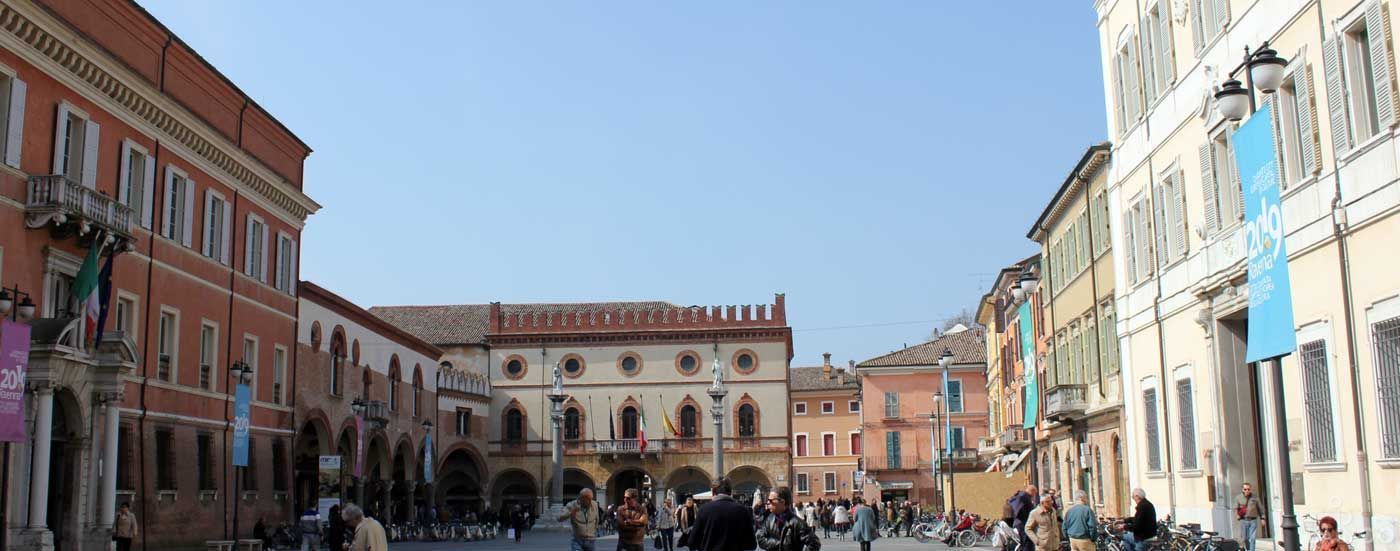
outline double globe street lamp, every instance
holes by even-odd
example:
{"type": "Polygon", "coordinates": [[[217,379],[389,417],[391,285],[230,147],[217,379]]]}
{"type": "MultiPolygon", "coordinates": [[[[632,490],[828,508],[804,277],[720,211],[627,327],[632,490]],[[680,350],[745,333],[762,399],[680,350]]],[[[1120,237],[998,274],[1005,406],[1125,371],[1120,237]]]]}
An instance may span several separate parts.
{"type": "Polygon", "coordinates": [[[1220,88],[1214,95],[1216,106],[1222,116],[1231,121],[1241,121],[1245,116],[1255,113],[1256,107],[1253,90],[1266,94],[1274,93],[1282,85],[1288,61],[1277,56],[1277,52],[1270,48],[1266,40],[1260,48],[1251,53],[1246,47],[1245,59],[1227,75],[1230,79],[1221,84],[1220,88]],[[1246,69],[1247,86],[1233,77],[1242,69],[1246,69]]]}

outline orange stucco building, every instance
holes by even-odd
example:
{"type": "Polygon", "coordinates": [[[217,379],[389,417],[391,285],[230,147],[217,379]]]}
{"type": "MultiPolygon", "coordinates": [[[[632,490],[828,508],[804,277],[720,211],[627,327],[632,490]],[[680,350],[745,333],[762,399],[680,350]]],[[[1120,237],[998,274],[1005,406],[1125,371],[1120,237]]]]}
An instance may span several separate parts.
{"type": "Polygon", "coordinates": [[[793,460],[792,488],[799,501],[842,497],[849,498],[862,490],[862,480],[858,475],[862,450],[860,384],[852,365],[849,369],[831,366],[830,354],[826,352],[822,366],[793,368],[789,371],[793,460]]]}

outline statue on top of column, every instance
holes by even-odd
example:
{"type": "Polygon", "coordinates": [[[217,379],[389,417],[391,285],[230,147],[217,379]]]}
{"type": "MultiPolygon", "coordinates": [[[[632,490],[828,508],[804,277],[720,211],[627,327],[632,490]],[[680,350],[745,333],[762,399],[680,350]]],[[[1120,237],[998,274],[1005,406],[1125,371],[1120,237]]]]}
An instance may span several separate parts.
{"type": "Polygon", "coordinates": [[[712,367],[712,372],[713,380],[712,385],[715,389],[721,387],[723,383],[723,371],[718,356],[713,360],[712,367]]]}
{"type": "Polygon", "coordinates": [[[552,377],[553,375],[553,393],[557,395],[563,395],[563,383],[561,371],[559,364],[557,362],[553,368],[552,377]]]}

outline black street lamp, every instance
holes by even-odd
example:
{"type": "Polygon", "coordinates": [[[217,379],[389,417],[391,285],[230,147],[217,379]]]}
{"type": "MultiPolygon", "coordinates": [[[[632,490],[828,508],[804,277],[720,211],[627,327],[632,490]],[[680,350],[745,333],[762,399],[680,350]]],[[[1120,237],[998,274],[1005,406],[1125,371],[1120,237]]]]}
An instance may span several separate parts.
{"type": "MultiPolygon", "coordinates": [[[[1040,281],[1031,266],[1027,265],[1023,270],[1016,285],[1012,287],[1013,300],[1018,306],[1030,300],[1039,287],[1040,281]]],[[[1032,485],[1039,486],[1039,471],[1036,467],[1037,463],[1036,434],[1036,419],[1031,419],[1032,425],[1030,432],[1030,455],[1031,465],[1030,470],[1032,485]]],[[[1037,368],[1033,361],[1028,364],[1023,360],[1023,371],[1035,372],[1037,368]]],[[[1037,384],[1036,392],[1038,402],[1039,385],[1037,384]]],[[[1031,414],[1038,416],[1038,411],[1031,414]]],[[[1023,419],[1022,428],[1026,424],[1023,419]]],[[[1033,320],[1039,316],[1032,316],[1033,320]]]]}
{"type": "MultiPolygon", "coordinates": [[[[955,473],[953,451],[949,449],[947,453],[947,458],[949,501],[949,511],[956,511],[955,473]]],[[[951,436],[951,423],[950,396],[944,396],[942,391],[935,394],[935,408],[940,400],[943,404],[945,429],[948,433],[949,440],[947,444],[951,448],[952,443],[951,436]]],[[[944,372],[944,390],[947,391],[948,371],[954,358],[953,354],[950,349],[945,349],[938,359],[938,363],[944,372]]]]}
{"type": "Polygon", "coordinates": [[[1231,79],[1224,82],[1214,96],[1217,101],[1216,107],[1224,118],[1233,121],[1238,121],[1255,112],[1257,108],[1253,91],[1257,90],[1264,94],[1274,93],[1282,84],[1287,61],[1277,56],[1277,51],[1270,49],[1267,41],[1262,44],[1261,48],[1252,52],[1246,47],[1244,60],[1227,74],[1231,79]],[[1247,83],[1243,84],[1233,76],[1242,70],[1246,70],[1247,83]]]}
{"type": "Polygon", "coordinates": [[[29,294],[21,291],[17,285],[15,287],[5,288],[0,288],[0,317],[10,316],[12,321],[27,322],[33,318],[36,307],[29,294]],[[16,309],[15,297],[22,297],[16,309]]]}
{"type": "MultiPolygon", "coordinates": [[[[234,484],[232,496],[234,506],[233,515],[233,538],[235,542],[239,539],[239,511],[241,507],[240,484],[240,476],[244,468],[234,464],[234,484]]],[[[228,372],[229,379],[235,380],[237,384],[248,384],[252,382],[253,370],[244,360],[238,360],[231,365],[228,372]]],[[[230,457],[234,453],[230,447],[230,457]]]]}

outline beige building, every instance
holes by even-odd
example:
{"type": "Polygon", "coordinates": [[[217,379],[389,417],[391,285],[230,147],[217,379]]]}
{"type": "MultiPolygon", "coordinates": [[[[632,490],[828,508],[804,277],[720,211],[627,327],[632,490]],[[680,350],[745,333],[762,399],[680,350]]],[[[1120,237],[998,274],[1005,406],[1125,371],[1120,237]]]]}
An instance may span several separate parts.
{"type": "Polygon", "coordinates": [[[787,374],[793,347],[782,294],[770,306],[682,307],[663,302],[641,302],[378,307],[370,311],[444,350],[444,372],[489,376],[490,399],[482,444],[462,444],[482,459],[480,492],[493,507],[521,503],[543,509],[551,484],[552,430],[547,396],[557,364],[568,399],[564,404],[565,497],[590,487],[605,504],[621,501],[621,490],[634,486],[660,495],[704,493],[715,476],[729,476],[742,493],[789,483],[790,459],[787,374]],[[714,434],[709,394],[716,359],[729,394],[722,404],[724,473],[714,473],[711,438],[714,434]],[[678,433],[668,433],[665,417],[678,433]]]}
{"type": "Polygon", "coordinates": [[[1043,416],[1037,458],[1041,485],[1058,489],[1062,495],[1072,495],[1073,490],[1084,490],[1100,513],[1120,517],[1131,513],[1122,462],[1121,383],[1114,318],[1112,249],[1109,228],[1107,169],[1110,158],[1110,144],[1104,143],[1089,147],[1031,228],[1027,236],[1041,245],[1041,283],[1049,298],[1041,302],[1040,318],[1048,322],[1048,353],[1041,382],[1043,416]]]}
{"type": "Polygon", "coordinates": [[[789,373],[792,438],[792,489],[798,501],[822,499],[829,500],[839,497],[849,498],[861,492],[863,480],[859,473],[862,450],[860,384],[852,364],[849,369],[832,366],[829,353],[825,353],[822,366],[792,368],[789,373]]]}
{"type": "Polygon", "coordinates": [[[1263,538],[1277,538],[1281,482],[1291,479],[1299,514],[1334,515],[1344,534],[1368,529],[1378,549],[1400,549],[1400,505],[1386,499],[1400,483],[1400,288],[1394,258],[1400,230],[1400,141],[1396,141],[1395,5],[1374,0],[1305,1],[1301,0],[1164,0],[1133,2],[1096,0],[1113,162],[1107,172],[1116,320],[1120,342],[1130,483],[1143,487],[1162,513],[1224,533],[1237,532],[1229,502],[1244,481],[1257,485],[1270,518],[1263,538]],[[1256,49],[1265,41],[1289,62],[1281,90],[1257,99],[1275,106],[1283,214],[1298,350],[1284,359],[1281,382],[1260,366],[1244,363],[1248,316],[1241,183],[1234,171],[1231,132],[1237,125],[1221,118],[1211,94],[1240,62],[1245,48],[1256,49]],[[1279,428],[1270,418],[1278,406],[1284,410],[1292,472],[1280,472],[1274,446],[1279,428]],[[1278,383],[1286,396],[1280,405],[1270,398],[1278,383]]]}

